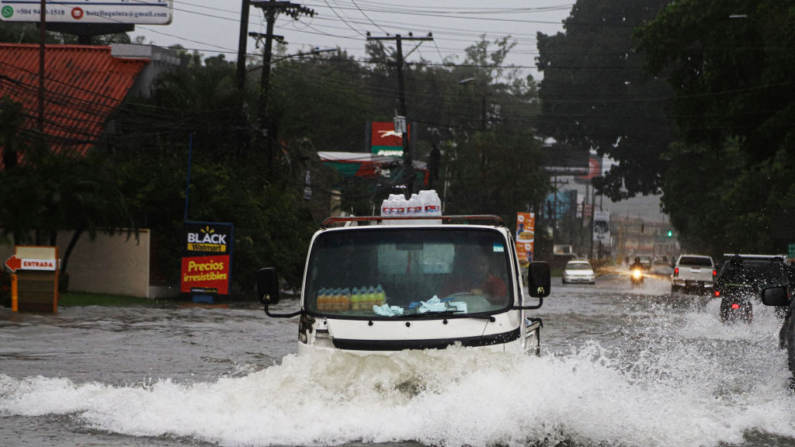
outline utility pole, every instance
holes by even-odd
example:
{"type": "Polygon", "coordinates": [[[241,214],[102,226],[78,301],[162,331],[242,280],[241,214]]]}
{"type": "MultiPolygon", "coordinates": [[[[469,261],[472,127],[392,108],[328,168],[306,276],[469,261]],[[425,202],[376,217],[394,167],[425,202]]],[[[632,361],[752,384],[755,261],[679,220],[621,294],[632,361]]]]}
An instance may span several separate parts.
{"type": "MultiPolygon", "coordinates": [[[[368,31],[367,36],[367,41],[375,41],[394,40],[396,43],[396,62],[398,79],[400,114],[407,119],[407,110],[405,94],[404,76],[403,72],[404,60],[402,48],[402,41],[433,41],[432,33],[425,37],[415,37],[410,32],[407,38],[398,34],[394,36],[380,37],[371,37],[368,31]]],[[[406,187],[406,193],[407,199],[413,192],[413,183],[414,185],[412,157],[410,151],[408,133],[402,137],[403,150],[404,172],[404,183],[406,187]]]]}
{"type": "Polygon", "coordinates": [[[266,0],[249,0],[251,5],[263,9],[267,23],[267,31],[264,35],[260,33],[249,33],[250,36],[265,38],[265,46],[263,56],[263,68],[260,83],[261,89],[259,105],[259,112],[260,128],[267,141],[269,164],[269,175],[273,175],[274,155],[273,141],[277,138],[276,126],[270,120],[267,112],[272,45],[274,39],[284,43],[284,38],[273,34],[274,24],[278,13],[284,13],[296,20],[302,15],[314,16],[315,10],[288,1],[266,0]]]}
{"type": "Polygon", "coordinates": [[[241,12],[238,53],[237,66],[237,81],[239,90],[243,90],[245,86],[246,68],[247,39],[248,37],[248,26],[250,7],[250,0],[241,0],[242,6],[241,12]]]}
{"type": "Polygon", "coordinates": [[[590,259],[594,259],[594,246],[593,242],[594,236],[595,209],[595,189],[592,185],[591,196],[591,231],[589,255],[590,259]]]}
{"type": "Polygon", "coordinates": [[[45,85],[44,81],[45,77],[45,56],[46,24],[46,0],[40,0],[40,35],[39,58],[39,79],[38,102],[38,123],[39,129],[44,135],[45,85]]]}

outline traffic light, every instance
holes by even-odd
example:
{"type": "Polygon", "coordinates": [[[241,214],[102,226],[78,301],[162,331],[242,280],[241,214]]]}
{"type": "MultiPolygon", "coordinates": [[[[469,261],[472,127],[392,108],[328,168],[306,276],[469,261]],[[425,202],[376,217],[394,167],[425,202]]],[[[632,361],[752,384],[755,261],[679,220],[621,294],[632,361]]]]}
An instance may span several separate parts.
{"type": "Polygon", "coordinates": [[[672,230],[668,230],[667,234],[667,238],[668,236],[669,238],[673,236],[673,232],[672,230]]]}

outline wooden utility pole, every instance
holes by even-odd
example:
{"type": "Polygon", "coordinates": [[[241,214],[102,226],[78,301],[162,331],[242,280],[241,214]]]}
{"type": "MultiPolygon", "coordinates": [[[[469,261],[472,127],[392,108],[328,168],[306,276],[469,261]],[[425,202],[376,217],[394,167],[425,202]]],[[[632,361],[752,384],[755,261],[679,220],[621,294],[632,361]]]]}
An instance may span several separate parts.
{"type": "Polygon", "coordinates": [[[274,39],[284,43],[283,36],[274,35],[273,30],[277,14],[282,13],[288,15],[296,20],[303,15],[314,16],[315,10],[288,1],[266,0],[249,0],[251,5],[263,9],[267,23],[267,30],[266,34],[256,33],[249,33],[252,37],[265,37],[265,46],[263,56],[263,65],[260,83],[261,89],[259,105],[259,118],[261,130],[267,141],[269,164],[269,174],[273,175],[274,155],[274,141],[277,137],[276,126],[270,120],[268,116],[268,100],[272,44],[274,39]]]}
{"type": "Polygon", "coordinates": [[[237,81],[239,90],[243,90],[245,86],[246,68],[247,39],[248,37],[248,27],[250,4],[250,0],[241,0],[242,6],[240,23],[237,68],[237,81]]]}
{"type": "Polygon", "coordinates": [[[595,209],[595,189],[592,184],[591,197],[591,231],[589,255],[589,258],[593,260],[594,258],[594,246],[593,242],[594,236],[595,209]]]}
{"type": "MultiPolygon", "coordinates": [[[[402,48],[402,41],[433,41],[432,33],[425,37],[414,37],[410,32],[408,37],[404,37],[399,34],[394,36],[378,37],[374,37],[370,36],[368,31],[367,41],[375,41],[394,40],[396,43],[396,64],[398,81],[400,113],[408,122],[403,69],[404,63],[404,58],[402,48]]],[[[413,193],[414,180],[412,156],[410,150],[408,132],[402,138],[404,170],[403,177],[407,197],[413,193]]]]}
{"type": "Polygon", "coordinates": [[[39,58],[39,79],[38,102],[38,122],[39,130],[44,134],[45,92],[45,85],[44,81],[45,77],[45,56],[46,24],[46,0],[40,0],[40,35],[39,58]]]}

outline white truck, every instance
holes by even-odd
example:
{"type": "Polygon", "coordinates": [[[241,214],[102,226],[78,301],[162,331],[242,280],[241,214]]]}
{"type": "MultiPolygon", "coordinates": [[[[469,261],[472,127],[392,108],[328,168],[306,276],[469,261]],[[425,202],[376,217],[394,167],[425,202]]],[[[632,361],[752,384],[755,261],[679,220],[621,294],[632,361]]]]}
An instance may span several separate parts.
{"type": "Polygon", "coordinates": [[[455,344],[499,351],[513,351],[539,354],[541,319],[530,317],[529,311],[539,308],[550,291],[550,270],[548,264],[537,262],[529,264],[528,287],[524,285],[511,231],[503,225],[500,216],[443,216],[439,217],[368,217],[328,218],[312,238],[307,258],[300,301],[300,311],[278,314],[268,309],[280,299],[276,268],[263,268],[257,274],[257,291],[268,316],[280,318],[298,317],[298,354],[319,350],[340,350],[359,354],[392,352],[410,349],[441,349],[455,344]],[[533,303],[526,303],[528,295],[534,298],[533,303]]]}
{"type": "Polygon", "coordinates": [[[673,294],[680,291],[684,292],[711,293],[713,288],[715,278],[717,274],[713,260],[710,256],[689,254],[684,254],[679,256],[674,266],[674,270],[671,277],[671,293],[673,294]]]}

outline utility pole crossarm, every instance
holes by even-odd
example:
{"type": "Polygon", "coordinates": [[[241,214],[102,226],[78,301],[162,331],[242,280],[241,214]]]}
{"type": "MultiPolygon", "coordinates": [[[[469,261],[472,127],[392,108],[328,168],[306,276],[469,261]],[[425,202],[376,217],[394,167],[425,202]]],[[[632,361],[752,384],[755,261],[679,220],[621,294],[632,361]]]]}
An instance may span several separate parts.
{"type": "Polygon", "coordinates": [[[408,41],[432,41],[435,39],[432,37],[405,37],[398,35],[394,36],[388,36],[384,37],[372,36],[368,36],[367,39],[369,41],[392,40],[396,40],[399,36],[401,40],[408,41]]]}

